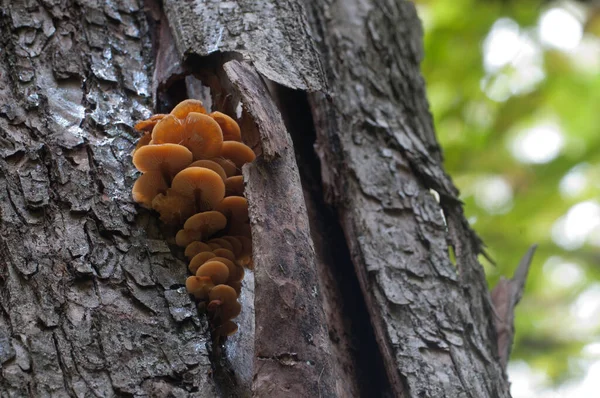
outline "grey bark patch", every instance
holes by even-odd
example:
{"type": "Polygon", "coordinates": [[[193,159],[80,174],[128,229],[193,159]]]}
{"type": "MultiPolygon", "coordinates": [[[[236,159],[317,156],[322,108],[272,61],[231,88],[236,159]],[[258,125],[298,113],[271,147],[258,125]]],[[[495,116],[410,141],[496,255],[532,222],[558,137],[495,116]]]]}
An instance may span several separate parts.
{"type": "Polygon", "coordinates": [[[245,0],[230,1],[224,2],[216,0],[183,2],[175,0],[166,0],[165,11],[171,25],[181,58],[191,55],[205,56],[215,53],[234,53],[251,62],[261,74],[271,80],[288,87],[312,91],[324,89],[319,57],[315,48],[306,18],[302,2],[297,0],[286,1],[272,0],[258,2],[245,0]]]}

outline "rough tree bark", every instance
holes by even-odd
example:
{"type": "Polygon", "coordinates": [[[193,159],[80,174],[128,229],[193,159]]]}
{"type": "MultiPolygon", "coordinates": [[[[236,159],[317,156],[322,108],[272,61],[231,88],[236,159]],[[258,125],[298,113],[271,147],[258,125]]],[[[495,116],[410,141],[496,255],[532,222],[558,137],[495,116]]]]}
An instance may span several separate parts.
{"type": "Polygon", "coordinates": [[[187,1],[3,0],[0,28],[0,396],[311,397],[395,396],[400,397],[509,397],[504,366],[511,339],[511,310],[522,291],[522,283],[498,291],[493,303],[503,302],[503,339],[499,349],[495,327],[498,323],[478,258],[482,244],[466,223],[454,184],[444,172],[419,69],[422,33],[413,3],[401,0],[345,0],[187,1]],[[131,126],[155,111],[165,111],[185,97],[201,98],[217,109],[239,117],[245,141],[258,153],[258,159],[243,170],[250,211],[256,268],[244,281],[239,332],[219,348],[211,343],[207,322],[196,310],[185,291],[186,264],[153,213],[136,207],[129,196],[136,174],[129,156],[138,136],[131,126]],[[456,264],[451,263],[449,249],[455,252],[456,264]]]}

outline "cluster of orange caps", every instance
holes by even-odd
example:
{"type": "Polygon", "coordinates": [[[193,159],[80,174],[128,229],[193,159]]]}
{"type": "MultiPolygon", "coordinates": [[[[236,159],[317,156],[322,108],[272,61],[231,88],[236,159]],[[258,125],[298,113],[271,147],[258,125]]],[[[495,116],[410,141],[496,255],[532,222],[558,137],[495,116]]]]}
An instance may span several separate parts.
{"type": "Polygon", "coordinates": [[[220,112],[207,113],[201,102],[197,100],[185,100],[176,106],[170,114],[158,114],[136,124],[135,128],[145,133],[140,139],[133,154],[133,163],[138,170],[143,173],[134,185],[132,193],[135,201],[158,212],[161,220],[166,224],[183,228],[176,234],[175,241],[178,246],[185,247],[185,255],[190,260],[189,269],[192,274],[186,281],[187,291],[200,301],[199,307],[207,310],[212,325],[218,335],[225,336],[235,333],[237,326],[231,319],[240,314],[241,306],[237,300],[244,275],[243,266],[252,267],[252,249],[247,200],[243,196],[243,178],[240,171],[243,164],[254,160],[255,155],[251,148],[241,142],[241,131],[235,120],[220,112]]]}

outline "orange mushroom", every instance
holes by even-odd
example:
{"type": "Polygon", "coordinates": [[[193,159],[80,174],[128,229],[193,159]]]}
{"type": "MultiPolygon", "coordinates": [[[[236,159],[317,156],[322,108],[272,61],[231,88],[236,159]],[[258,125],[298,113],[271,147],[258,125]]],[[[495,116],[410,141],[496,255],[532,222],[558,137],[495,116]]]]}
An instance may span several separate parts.
{"type": "Polygon", "coordinates": [[[175,193],[171,189],[167,189],[165,194],[159,194],[152,200],[152,208],[158,212],[159,212],[161,221],[166,224],[175,225],[180,225],[194,213],[195,207],[193,203],[191,203],[189,199],[175,193]]]}
{"type": "Polygon", "coordinates": [[[160,171],[169,183],[171,177],[179,172],[192,163],[192,155],[190,151],[183,146],[175,144],[158,144],[156,145],[147,145],[142,147],[135,152],[133,156],[133,162],[135,166],[140,172],[145,173],[152,171],[160,171]]]}
{"type": "Polygon", "coordinates": [[[196,206],[196,211],[212,210],[224,197],[225,189],[222,178],[216,173],[209,169],[201,167],[190,167],[181,171],[173,178],[172,185],[172,190],[183,196],[190,198],[196,206]]]}
{"type": "Polygon", "coordinates": [[[191,259],[192,258],[198,254],[202,252],[212,252],[212,248],[209,247],[206,243],[199,241],[194,241],[187,245],[185,251],[185,256],[191,259]]]}
{"type": "Polygon", "coordinates": [[[217,122],[221,128],[223,133],[223,141],[241,141],[241,133],[240,128],[238,124],[234,119],[227,115],[220,112],[212,112],[209,116],[213,118],[217,122]]]}
{"type": "Polygon", "coordinates": [[[226,285],[216,285],[209,293],[209,300],[208,311],[213,313],[214,318],[221,321],[226,321],[238,315],[241,309],[240,304],[237,300],[237,293],[233,287],[226,285]]]}
{"type": "Polygon", "coordinates": [[[226,178],[225,183],[225,196],[243,196],[244,187],[243,176],[239,176],[234,176],[226,178]]]}
{"type": "Polygon", "coordinates": [[[200,252],[195,256],[193,257],[188,266],[189,271],[195,275],[198,269],[198,268],[210,259],[212,259],[216,257],[215,253],[209,252],[200,252]]]}
{"type": "Polygon", "coordinates": [[[231,260],[229,261],[235,261],[235,256],[232,251],[229,250],[224,248],[217,248],[212,251],[216,256],[223,257],[229,259],[231,260]]]}
{"type": "Polygon", "coordinates": [[[221,284],[214,287],[211,291],[209,295],[209,301],[213,301],[217,300],[221,302],[222,305],[234,302],[236,302],[237,298],[237,294],[236,294],[234,289],[227,285],[221,284]]]}
{"type": "Polygon", "coordinates": [[[192,215],[184,224],[184,228],[177,233],[176,240],[177,245],[184,247],[187,246],[194,241],[199,241],[209,237],[226,227],[226,219],[222,213],[214,211],[208,211],[192,215]]]}
{"type": "Polygon", "coordinates": [[[240,142],[234,141],[226,141],[222,143],[221,152],[221,157],[231,160],[236,166],[240,170],[245,163],[252,162],[256,156],[251,148],[240,142]]]}
{"type": "Polygon", "coordinates": [[[134,128],[139,131],[150,132],[152,132],[153,129],[156,124],[166,116],[168,116],[165,114],[157,114],[153,115],[148,119],[139,122],[135,124],[134,128]]]}
{"type": "Polygon", "coordinates": [[[207,242],[208,244],[213,243],[214,243],[218,244],[220,248],[224,248],[232,251],[233,249],[233,247],[230,242],[221,238],[215,238],[208,241],[207,242]]]}
{"type": "Polygon", "coordinates": [[[207,112],[200,100],[192,99],[188,99],[181,102],[173,108],[170,114],[180,119],[184,119],[190,112],[196,112],[206,114],[207,112]]]}
{"type": "Polygon", "coordinates": [[[159,172],[149,172],[141,175],[135,182],[132,191],[132,196],[134,201],[149,209],[152,208],[153,199],[158,195],[165,192],[168,188],[167,182],[164,180],[163,175],[159,172]]]}
{"type": "Polygon", "coordinates": [[[191,167],[203,167],[214,171],[225,181],[227,180],[227,176],[223,168],[217,163],[211,160],[197,160],[199,161],[195,161],[188,166],[191,167]]]}
{"type": "Polygon", "coordinates": [[[202,277],[206,276],[210,277],[214,284],[218,285],[223,284],[229,279],[229,269],[223,262],[210,260],[200,266],[197,271],[196,274],[197,277],[202,277]]]}
{"type": "Polygon", "coordinates": [[[187,278],[186,281],[186,288],[189,293],[194,295],[198,299],[204,300],[208,298],[210,292],[215,286],[211,278],[207,276],[199,277],[194,275],[187,278]]]}
{"type": "Polygon", "coordinates": [[[183,143],[193,154],[195,160],[204,159],[208,159],[216,157],[220,155],[223,142],[223,137],[221,129],[217,122],[210,117],[204,114],[196,112],[192,112],[187,115],[184,121],[185,130],[183,143]]]}
{"type": "Polygon", "coordinates": [[[234,254],[236,258],[242,253],[243,246],[239,239],[236,238],[232,236],[224,236],[220,238],[226,240],[232,245],[232,251],[234,254]]]}
{"type": "Polygon", "coordinates": [[[158,122],[152,131],[152,139],[155,144],[174,143],[182,145],[184,141],[184,135],[185,129],[183,121],[173,115],[167,115],[158,122]]]}
{"type": "Polygon", "coordinates": [[[225,172],[227,177],[235,176],[236,175],[238,171],[235,165],[232,161],[222,158],[217,157],[215,158],[209,159],[211,160],[218,164],[223,168],[225,172]]]}

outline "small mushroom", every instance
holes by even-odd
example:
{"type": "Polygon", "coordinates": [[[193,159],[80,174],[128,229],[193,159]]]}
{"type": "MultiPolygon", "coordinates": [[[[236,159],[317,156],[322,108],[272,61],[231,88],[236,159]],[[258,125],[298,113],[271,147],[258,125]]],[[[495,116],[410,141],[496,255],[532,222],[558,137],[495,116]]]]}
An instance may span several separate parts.
{"type": "Polygon", "coordinates": [[[219,317],[221,321],[226,321],[236,317],[241,313],[241,304],[236,301],[226,306],[221,306],[219,313],[219,317]]]}
{"type": "Polygon", "coordinates": [[[218,164],[223,168],[225,172],[227,177],[235,176],[236,175],[238,171],[235,165],[232,161],[223,158],[217,157],[215,158],[209,159],[211,160],[218,164]]]}
{"type": "Polygon", "coordinates": [[[241,133],[240,128],[238,124],[234,119],[227,115],[220,112],[213,112],[208,115],[211,117],[218,123],[222,130],[223,134],[223,141],[241,141],[241,133]]]}
{"type": "Polygon", "coordinates": [[[231,285],[230,281],[231,282],[237,282],[243,279],[245,273],[243,267],[237,264],[229,258],[224,257],[216,257],[212,257],[210,261],[219,261],[223,263],[228,267],[229,271],[229,277],[227,281],[227,284],[231,285]]]}
{"type": "Polygon", "coordinates": [[[208,211],[192,215],[184,224],[184,228],[177,233],[176,240],[177,245],[184,247],[187,246],[194,241],[199,241],[207,238],[226,227],[226,219],[222,213],[214,211],[208,211]]]}
{"type": "Polygon", "coordinates": [[[207,112],[200,100],[192,99],[188,99],[181,102],[174,107],[170,114],[180,119],[184,119],[190,112],[194,112],[206,114],[207,112]]]}
{"type": "Polygon", "coordinates": [[[237,298],[237,294],[236,294],[234,289],[227,285],[221,284],[214,287],[211,291],[209,295],[209,300],[212,301],[219,300],[223,304],[231,303],[236,302],[237,298]]]}
{"type": "Polygon", "coordinates": [[[216,243],[217,244],[222,248],[224,248],[233,251],[233,247],[230,242],[221,238],[214,238],[216,239],[212,239],[207,242],[208,244],[212,243],[216,243]]]}
{"type": "Polygon", "coordinates": [[[132,191],[132,196],[134,201],[151,210],[154,198],[158,195],[165,192],[168,188],[168,185],[161,172],[149,172],[141,175],[135,182],[132,191]]]}
{"type": "Polygon", "coordinates": [[[212,252],[212,248],[209,247],[206,243],[199,241],[194,241],[187,245],[184,253],[186,257],[190,259],[194,257],[196,255],[202,252],[212,252]]]}
{"type": "Polygon", "coordinates": [[[195,112],[190,112],[184,120],[185,130],[183,145],[190,149],[194,156],[194,160],[207,159],[217,157],[221,152],[223,141],[223,137],[221,129],[217,122],[210,117],[204,114],[195,112]]]}
{"type": "Polygon", "coordinates": [[[207,276],[199,277],[194,275],[187,278],[186,281],[186,288],[189,293],[194,295],[197,299],[206,300],[209,296],[210,292],[215,286],[211,278],[207,276]]]}
{"type": "Polygon", "coordinates": [[[232,251],[234,254],[236,258],[242,253],[243,246],[239,239],[236,238],[232,236],[224,236],[220,238],[226,240],[232,245],[232,251]]]}
{"type": "Polygon", "coordinates": [[[171,189],[167,189],[165,194],[159,194],[152,200],[152,208],[160,214],[160,218],[163,223],[171,225],[180,225],[187,219],[194,214],[195,207],[193,203],[191,203],[189,199],[175,193],[171,189]]]}
{"type": "Polygon", "coordinates": [[[209,252],[200,252],[195,256],[193,257],[188,266],[189,271],[195,275],[198,269],[198,268],[210,259],[212,259],[216,257],[215,253],[209,252]]]}
{"type": "Polygon", "coordinates": [[[216,285],[209,293],[209,300],[208,311],[213,313],[215,318],[221,321],[226,321],[239,314],[239,302],[237,302],[237,294],[232,286],[224,285],[216,285]]]}
{"type": "Polygon", "coordinates": [[[172,185],[172,190],[181,195],[190,198],[194,203],[196,207],[196,211],[212,210],[224,197],[225,186],[222,179],[218,174],[211,170],[203,167],[190,167],[181,171],[173,178],[172,185]]]}
{"type": "Polygon", "coordinates": [[[200,266],[197,271],[196,274],[197,277],[209,276],[215,285],[223,284],[228,280],[229,276],[229,269],[223,262],[209,260],[200,266]]]}
{"type": "Polygon", "coordinates": [[[152,131],[152,139],[155,144],[173,143],[182,145],[185,128],[182,120],[170,114],[160,120],[154,127],[152,131]]]}
{"type": "Polygon", "coordinates": [[[225,183],[225,196],[243,196],[244,187],[243,176],[239,176],[234,176],[226,178],[225,183]]]}
{"type": "Polygon", "coordinates": [[[252,162],[256,156],[251,148],[240,142],[234,141],[226,141],[222,143],[221,152],[221,157],[231,160],[236,166],[240,170],[245,163],[252,162]]]}
{"type": "Polygon", "coordinates": [[[234,235],[250,236],[250,232],[248,210],[248,202],[244,197],[238,196],[230,196],[224,198],[214,209],[224,214],[228,221],[227,226],[229,234],[234,235]]]}
{"type": "Polygon", "coordinates": [[[225,172],[223,168],[217,163],[211,160],[199,160],[190,164],[188,167],[202,167],[215,171],[222,178],[224,182],[228,179],[225,172]]]}
{"type": "Polygon", "coordinates": [[[218,248],[211,251],[217,256],[222,257],[230,259],[230,261],[235,261],[235,256],[232,251],[229,250],[224,248],[218,248]]]}
{"type": "Polygon", "coordinates": [[[224,337],[233,335],[238,329],[238,328],[237,324],[232,321],[226,321],[221,325],[216,328],[215,331],[218,335],[224,337]]]}
{"type": "Polygon", "coordinates": [[[137,131],[151,132],[156,124],[166,116],[168,115],[164,114],[156,114],[154,115],[153,115],[148,119],[139,122],[135,124],[134,129],[139,130],[137,131]]]}
{"type": "Polygon", "coordinates": [[[162,173],[168,183],[173,176],[192,163],[192,155],[190,151],[183,146],[175,144],[160,144],[156,145],[147,145],[142,147],[135,152],[133,156],[133,162],[135,166],[140,172],[145,173],[155,171],[162,173]]]}

